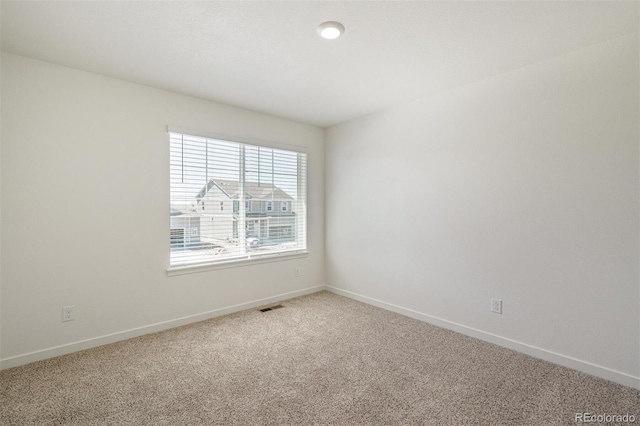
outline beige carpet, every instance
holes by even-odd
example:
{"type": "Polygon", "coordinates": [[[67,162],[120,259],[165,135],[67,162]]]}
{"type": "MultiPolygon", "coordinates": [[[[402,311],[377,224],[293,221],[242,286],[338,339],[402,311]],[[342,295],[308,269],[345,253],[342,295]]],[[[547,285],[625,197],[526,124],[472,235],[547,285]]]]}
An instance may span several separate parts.
{"type": "Polygon", "coordinates": [[[283,302],[284,308],[263,313],[251,310],[0,372],[0,425],[57,424],[92,425],[147,425],[357,424],[384,425],[408,424],[443,425],[573,425],[575,412],[603,414],[633,414],[640,425],[640,392],[627,388],[330,293],[324,292],[283,302]]]}

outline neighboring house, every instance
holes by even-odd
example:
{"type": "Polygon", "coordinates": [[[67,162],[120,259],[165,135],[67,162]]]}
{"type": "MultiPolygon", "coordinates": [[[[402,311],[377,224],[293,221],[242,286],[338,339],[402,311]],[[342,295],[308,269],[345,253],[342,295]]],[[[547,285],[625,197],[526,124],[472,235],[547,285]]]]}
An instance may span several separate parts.
{"type": "MultiPolygon", "coordinates": [[[[247,238],[252,237],[259,238],[261,245],[295,241],[296,218],[292,208],[293,198],[281,189],[268,183],[246,182],[244,187],[245,199],[245,226],[247,238]]],[[[202,237],[223,240],[232,240],[238,238],[238,227],[240,210],[240,187],[239,182],[235,181],[216,179],[211,179],[208,183],[196,196],[195,212],[201,217],[200,226],[202,237]]]]}

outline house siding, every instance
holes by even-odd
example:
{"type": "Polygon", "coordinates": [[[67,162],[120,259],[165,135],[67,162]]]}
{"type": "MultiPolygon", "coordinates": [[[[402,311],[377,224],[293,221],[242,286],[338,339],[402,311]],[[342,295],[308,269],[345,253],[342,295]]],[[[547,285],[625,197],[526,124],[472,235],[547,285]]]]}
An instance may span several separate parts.
{"type": "Polygon", "coordinates": [[[233,202],[220,188],[213,186],[197,205],[197,211],[202,217],[202,236],[206,238],[224,240],[228,240],[233,238],[233,202]]]}

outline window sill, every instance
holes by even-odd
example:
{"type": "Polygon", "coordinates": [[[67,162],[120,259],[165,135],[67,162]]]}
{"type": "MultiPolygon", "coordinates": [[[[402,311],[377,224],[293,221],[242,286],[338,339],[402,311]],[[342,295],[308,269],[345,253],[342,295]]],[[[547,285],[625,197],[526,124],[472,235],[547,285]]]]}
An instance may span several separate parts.
{"type": "Polygon", "coordinates": [[[221,269],[248,266],[259,264],[268,263],[287,260],[304,257],[308,256],[310,252],[306,250],[290,253],[284,252],[271,255],[265,255],[258,258],[242,259],[238,259],[206,264],[189,265],[176,267],[171,267],[166,270],[168,277],[174,276],[197,273],[221,269]]]}

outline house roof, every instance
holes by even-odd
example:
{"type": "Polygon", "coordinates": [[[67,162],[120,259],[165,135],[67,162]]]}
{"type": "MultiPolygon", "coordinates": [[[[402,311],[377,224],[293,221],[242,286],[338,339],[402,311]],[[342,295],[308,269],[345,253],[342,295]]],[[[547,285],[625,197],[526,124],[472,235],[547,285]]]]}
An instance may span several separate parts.
{"type": "MultiPolygon", "coordinates": [[[[245,199],[272,200],[270,199],[285,200],[292,200],[291,196],[281,189],[268,183],[262,182],[244,182],[245,199]]],[[[238,181],[217,179],[211,179],[206,186],[201,189],[196,196],[199,202],[215,185],[217,187],[231,199],[239,199],[240,185],[238,181]]]]}
{"type": "Polygon", "coordinates": [[[195,208],[192,207],[187,205],[176,205],[172,204],[170,207],[170,215],[171,217],[180,216],[184,216],[184,217],[188,216],[192,217],[194,216],[198,216],[197,212],[196,212],[195,208]]]}

